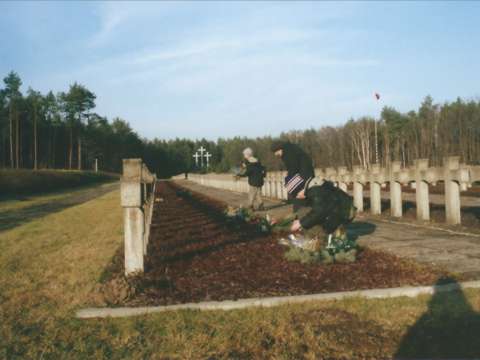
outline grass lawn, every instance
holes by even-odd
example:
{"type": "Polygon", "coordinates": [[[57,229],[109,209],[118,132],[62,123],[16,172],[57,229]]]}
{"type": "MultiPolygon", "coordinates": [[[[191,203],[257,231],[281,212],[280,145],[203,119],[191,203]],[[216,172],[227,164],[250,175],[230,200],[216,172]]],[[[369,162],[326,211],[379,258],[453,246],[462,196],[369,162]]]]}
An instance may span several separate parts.
{"type": "Polygon", "coordinates": [[[122,218],[118,190],[88,202],[52,214],[0,233],[0,358],[11,359],[83,359],[87,358],[134,359],[197,359],[201,358],[220,359],[248,359],[255,358],[296,359],[380,357],[404,356],[409,357],[480,357],[480,289],[441,295],[379,300],[352,299],[340,301],[283,306],[274,308],[208,312],[182,311],[122,319],[79,320],[73,317],[74,311],[89,303],[91,293],[103,271],[122,243],[122,218]]]}
{"type": "Polygon", "coordinates": [[[7,169],[0,169],[0,201],[15,199],[21,196],[37,194],[44,194],[53,192],[57,192],[61,189],[71,189],[89,185],[114,181],[119,180],[119,175],[101,172],[97,173],[90,171],[60,170],[47,170],[7,169]]]}

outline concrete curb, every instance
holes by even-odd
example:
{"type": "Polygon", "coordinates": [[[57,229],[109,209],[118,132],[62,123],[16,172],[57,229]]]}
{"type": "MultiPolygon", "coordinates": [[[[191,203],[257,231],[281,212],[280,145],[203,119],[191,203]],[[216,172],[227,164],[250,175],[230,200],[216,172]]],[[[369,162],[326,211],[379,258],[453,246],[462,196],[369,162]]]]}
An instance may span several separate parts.
{"type": "Polygon", "coordinates": [[[409,297],[415,297],[422,294],[429,294],[461,290],[469,288],[480,288],[480,281],[470,281],[468,282],[418,287],[407,287],[339,292],[320,294],[275,297],[259,298],[241,299],[234,301],[217,301],[161,306],[105,308],[90,308],[78,310],[75,317],[84,319],[91,318],[121,317],[125,317],[149,314],[153,313],[180,310],[227,310],[242,309],[252,307],[270,307],[287,304],[301,303],[311,301],[337,300],[354,297],[361,297],[369,299],[380,298],[387,298],[404,296],[409,297]]]}

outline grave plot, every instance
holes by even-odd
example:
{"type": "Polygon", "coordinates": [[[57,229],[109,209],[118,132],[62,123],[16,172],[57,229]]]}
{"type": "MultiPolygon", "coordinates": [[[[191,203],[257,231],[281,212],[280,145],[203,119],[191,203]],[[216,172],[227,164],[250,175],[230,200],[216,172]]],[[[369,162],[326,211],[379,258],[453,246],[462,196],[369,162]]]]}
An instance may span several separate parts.
{"type": "Polygon", "coordinates": [[[234,229],[228,226],[223,215],[226,205],[200,194],[187,191],[174,183],[160,182],[158,186],[145,273],[138,277],[125,280],[123,276],[123,258],[120,252],[107,270],[102,284],[97,287],[96,294],[106,304],[138,306],[143,305],[160,305],[257,297],[294,295],[404,286],[434,284],[440,279],[449,275],[441,269],[430,267],[367,248],[361,250],[355,263],[326,265],[322,264],[304,264],[289,261],[283,256],[287,249],[278,243],[278,234],[263,234],[255,227],[247,225],[234,229]]]}

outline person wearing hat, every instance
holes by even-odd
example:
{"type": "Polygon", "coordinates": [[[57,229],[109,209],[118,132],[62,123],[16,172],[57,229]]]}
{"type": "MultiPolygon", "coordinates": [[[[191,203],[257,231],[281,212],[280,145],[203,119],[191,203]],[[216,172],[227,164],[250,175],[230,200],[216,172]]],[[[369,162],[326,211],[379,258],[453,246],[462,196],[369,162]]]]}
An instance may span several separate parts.
{"type": "Polygon", "coordinates": [[[253,156],[253,152],[251,148],[248,147],[243,150],[244,162],[243,171],[237,177],[248,177],[249,190],[248,197],[248,207],[254,210],[264,210],[264,205],[263,200],[261,194],[261,190],[264,184],[264,178],[266,174],[265,169],[258,159],[253,156]]]}
{"type": "Polygon", "coordinates": [[[314,170],[311,157],[304,152],[298,145],[283,141],[274,141],[271,147],[272,152],[278,157],[282,159],[287,171],[287,176],[285,179],[285,183],[288,193],[288,201],[293,204],[293,211],[296,212],[304,205],[304,201],[291,195],[291,191],[288,190],[292,188],[296,189],[310,179],[314,178],[314,170]]]}
{"type": "Polygon", "coordinates": [[[292,186],[290,194],[298,199],[304,199],[311,210],[307,212],[299,219],[294,220],[290,230],[295,233],[302,230],[311,237],[316,237],[321,230],[328,235],[328,239],[329,247],[333,232],[337,231],[344,232],[345,230],[344,226],[352,221],[356,213],[356,209],[353,205],[353,199],[347,193],[336,187],[331,182],[316,178],[313,178],[297,186],[292,186]]]}

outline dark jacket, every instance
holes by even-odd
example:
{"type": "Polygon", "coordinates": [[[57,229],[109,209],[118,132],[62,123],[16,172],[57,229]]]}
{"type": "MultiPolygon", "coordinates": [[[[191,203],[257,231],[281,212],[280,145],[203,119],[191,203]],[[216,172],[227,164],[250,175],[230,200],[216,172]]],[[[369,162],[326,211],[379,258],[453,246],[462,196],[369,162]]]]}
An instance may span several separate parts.
{"type": "Polygon", "coordinates": [[[298,145],[286,142],[282,147],[283,152],[282,159],[284,163],[289,176],[292,176],[298,173],[305,181],[309,179],[314,177],[314,170],[311,157],[304,152],[298,145]]]}
{"type": "Polygon", "coordinates": [[[264,178],[266,174],[265,168],[257,159],[253,157],[245,161],[246,165],[246,171],[238,176],[244,177],[248,177],[248,185],[256,187],[262,187],[264,184],[264,178]]]}
{"type": "Polygon", "coordinates": [[[336,187],[329,181],[325,181],[322,185],[317,185],[309,186],[305,193],[307,201],[307,205],[311,206],[312,210],[300,220],[302,227],[308,229],[316,225],[321,225],[327,234],[333,233],[340,225],[348,224],[353,218],[355,214],[352,197],[340,189],[336,187]]]}

